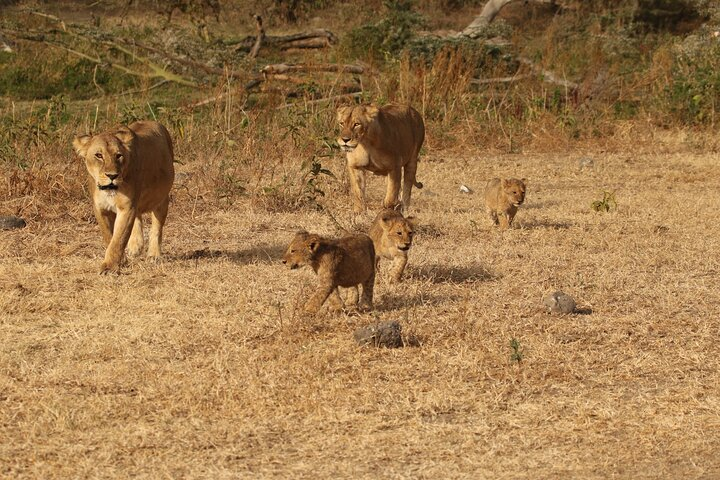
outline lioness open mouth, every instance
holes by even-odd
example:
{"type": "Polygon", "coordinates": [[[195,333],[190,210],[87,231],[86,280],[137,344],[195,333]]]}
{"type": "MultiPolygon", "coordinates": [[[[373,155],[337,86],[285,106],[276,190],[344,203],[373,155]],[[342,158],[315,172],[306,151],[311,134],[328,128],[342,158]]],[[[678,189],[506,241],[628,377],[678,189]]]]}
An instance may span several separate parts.
{"type": "Polygon", "coordinates": [[[409,250],[410,246],[399,246],[398,249],[404,251],[405,251],[409,250]]]}
{"type": "Polygon", "coordinates": [[[98,185],[98,188],[101,190],[116,190],[118,189],[118,185],[114,184],[109,184],[105,185],[98,185]]]}

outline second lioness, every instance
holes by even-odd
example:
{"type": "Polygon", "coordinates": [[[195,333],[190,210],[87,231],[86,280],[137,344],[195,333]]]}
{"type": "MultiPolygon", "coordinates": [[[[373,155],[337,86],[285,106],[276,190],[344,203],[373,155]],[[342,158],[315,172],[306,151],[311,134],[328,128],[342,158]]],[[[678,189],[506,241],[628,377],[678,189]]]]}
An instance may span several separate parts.
{"type": "Polygon", "coordinates": [[[353,288],[357,302],[357,285],[362,284],[362,295],[357,303],[359,308],[368,310],[372,309],[372,304],[375,275],[375,253],[372,240],[365,234],[354,234],[338,239],[330,239],[301,230],[294,236],[281,261],[292,269],[306,265],[310,266],[319,277],[319,285],[315,292],[307,301],[304,308],[306,313],[316,313],[329,297],[332,310],[339,310],[344,306],[337,287],[353,288]]]}
{"type": "Polygon", "coordinates": [[[342,106],[337,109],[337,118],[341,131],[337,141],[342,150],[346,152],[354,210],[360,212],[366,209],[365,200],[366,172],[371,172],[377,175],[387,176],[387,188],[382,207],[393,208],[397,205],[402,181],[402,208],[409,208],[412,186],[422,189],[422,183],[416,181],[416,173],[419,153],[425,138],[425,127],[421,115],[411,106],[395,104],[389,104],[379,108],[371,105],[342,106]]]}
{"type": "Polygon", "coordinates": [[[376,270],[381,257],[392,261],[391,279],[395,282],[400,282],[408,260],[408,255],[414,236],[414,231],[417,221],[414,217],[405,217],[400,213],[391,209],[384,209],[378,213],[370,227],[369,234],[373,241],[376,255],[376,270]]]}

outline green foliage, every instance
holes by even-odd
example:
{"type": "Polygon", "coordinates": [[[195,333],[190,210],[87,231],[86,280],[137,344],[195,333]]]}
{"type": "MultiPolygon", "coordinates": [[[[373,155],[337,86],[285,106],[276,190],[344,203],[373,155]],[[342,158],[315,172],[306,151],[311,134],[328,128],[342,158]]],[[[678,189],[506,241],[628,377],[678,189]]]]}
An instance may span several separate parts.
{"type": "Polygon", "coordinates": [[[677,119],[687,124],[702,125],[707,125],[715,123],[715,113],[720,103],[720,44],[714,36],[707,41],[688,39],[683,45],[679,46],[672,70],[671,82],[665,86],[665,97],[670,113],[677,119]]]}
{"type": "Polygon", "coordinates": [[[414,0],[385,0],[384,5],[387,13],[382,19],[374,23],[363,25],[350,31],[343,40],[351,58],[364,58],[369,57],[379,61],[397,56],[409,43],[415,36],[415,31],[425,25],[425,21],[423,17],[413,10],[414,0]]]}
{"type": "Polygon", "coordinates": [[[591,204],[591,209],[596,212],[601,212],[608,213],[613,209],[617,209],[617,204],[614,192],[603,191],[602,194],[603,195],[602,199],[593,201],[591,204]]]}
{"type": "Polygon", "coordinates": [[[520,343],[516,338],[512,338],[510,342],[511,353],[510,358],[511,363],[517,363],[519,364],[522,360],[524,356],[524,352],[521,348],[520,343]]]}

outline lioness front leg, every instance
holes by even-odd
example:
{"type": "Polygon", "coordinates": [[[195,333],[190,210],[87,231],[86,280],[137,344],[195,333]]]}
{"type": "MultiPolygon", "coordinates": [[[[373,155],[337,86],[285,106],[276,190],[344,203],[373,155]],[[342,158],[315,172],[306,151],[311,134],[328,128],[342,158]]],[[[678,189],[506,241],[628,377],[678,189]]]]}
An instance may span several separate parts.
{"type": "Polygon", "coordinates": [[[152,224],[149,236],[148,258],[157,259],[161,256],[162,231],[167,217],[169,200],[169,195],[152,211],[152,224]]]}
{"type": "Polygon", "coordinates": [[[129,256],[133,257],[138,256],[141,252],[144,246],[143,229],[142,215],[138,214],[134,220],[134,224],[132,228],[132,232],[127,247],[129,256]]]}
{"type": "Polygon", "coordinates": [[[100,269],[100,274],[115,273],[119,272],[120,264],[132,230],[136,214],[136,209],[128,209],[130,210],[119,211],[115,221],[112,238],[106,250],[105,257],[100,269]]]}
{"type": "Polygon", "coordinates": [[[304,308],[304,313],[309,314],[316,314],[336,287],[331,281],[325,281],[320,283],[320,284],[315,292],[307,302],[304,308]]]}
{"type": "Polygon", "coordinates": [[[350,180],[351,192],[353,203],[353,208],[355,213],[360,213],[366,211],[365,196],[366,180],[365,176],[366,174],[364,170],[348,166],[350,180]]]}
{"type": "Polygon", "coordinates": [[[100,227],[104,243],[107,248],[110,243],[113,236],[113,231],[114,225],[116,218],[115,212],[107,210],[102,210],[95,207],[94,210],[97,221],[100,227]]]}
{"type": "Polygon", "coordinates": [[[383,203],[383,207],[393,209],[398,205],[398,197],[400,192],[401,178],[401,169],[398,165],[396,169],[390,172],[387,177],[386,195],[383,203]]]}

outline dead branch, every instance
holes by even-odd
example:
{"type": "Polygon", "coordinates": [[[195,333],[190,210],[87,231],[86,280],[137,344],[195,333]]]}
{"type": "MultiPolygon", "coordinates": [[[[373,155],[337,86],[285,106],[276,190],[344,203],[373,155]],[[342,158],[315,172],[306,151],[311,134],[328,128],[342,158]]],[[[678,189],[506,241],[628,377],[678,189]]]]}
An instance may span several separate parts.
{"type": "Polygon", "coordinates": [[[524,79],[531,76],[528,74],[524,74],[520,75],[516,75],[507,77],[500,77],[484,79],[471,79],[469,83],[476,85],[483,85],[495,83],[510,83],[524,79]]]}
{"type": "Polygon", "coordinates": [[[322,98],[314,100],[309,100],[302,102],[290,103],[286,103],[276,108],[279,109],[283,109],[292,107],[298,105],[308,105],[334,101],[362,96],[363,92],[356,92],[352,93],[338,95],[322,98]]]}
{"type": "Polygon", "coordinates": [[[529,66],[536,73],[540,74],[544,81],[554,84],[562,86],[570,90],[576,90],[579,84],[559,77],[551,71],[542,68],[537,65],[529,59],[525,57],[518,57],[518,60],[522,63],[529,66]]]}
{"type": "Polygon", "coordinates": [[[258,32],[255,42],[248,55],[249,58],[256,58],[257,55],[265,38],[265,31],[263,27],[262,19],[260,15],[254,15],[258,32]]]}
{"type": "MultiPolygon", "coordinates": [[[[315,40],[315,43],[298,43],[301,45],[308,45],[304,48],[323,48],[336,42],[337,38],[333,33],[325,29],[314,30],[290,35],[279,36],[265,35],[262,40],[263,44],[269,47],[286,48],[293,48],[292,44],[304,41],[315,40]]],[[[251,52],[258,40],[258,36],[249,36],[237,42],[229,45],[236,45],[235,50],[241,52],[251,52]]]]}
{"type": "MultiPolygon", "coordinates": [[[[475,17],[471,23],[461,32],[455,36],[463,36],[473,38],[477,38],[494,19],[505,6],[516,0],[488,0],[479,15],[475,17]]],[[[557,0],[532,0],[538,3],[546,3],[554,5],[556,4],[557,0]]]]}
{"type": "Polygon", "coordinates": [[[273,74],[283,74],[301,72],[323,72],[346,73],[360,74],[367,73],[365,67],[358,65],[319,64],[286,64],[275,64],[264,66],[260,72],[266,75],[273,74]]]}

